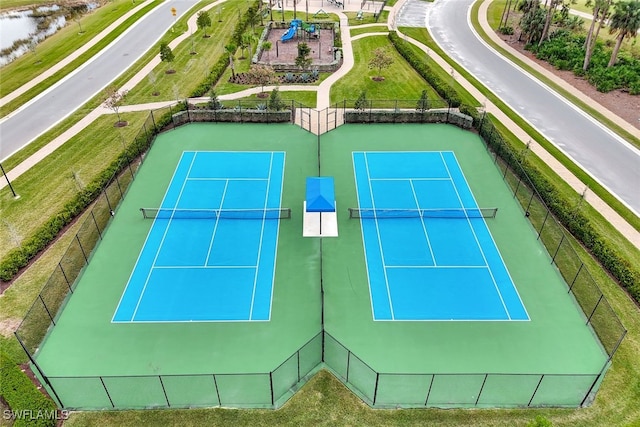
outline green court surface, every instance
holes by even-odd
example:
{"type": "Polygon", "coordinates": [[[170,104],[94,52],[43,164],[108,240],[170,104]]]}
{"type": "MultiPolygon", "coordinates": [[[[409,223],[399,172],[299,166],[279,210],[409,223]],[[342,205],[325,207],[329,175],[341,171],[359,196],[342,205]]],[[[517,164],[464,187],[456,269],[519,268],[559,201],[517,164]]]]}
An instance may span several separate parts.
{"type": "MultiPolygon", "coordinates": [[[[305,177],[318,175],[318,137],[291,125],[190,124],[159,135],[63,311],[36,356],[37,363],[50,380],[66,408],[124,408],[158,406],[274,406],[274,401],[290,396],[300,378],[322,366],[328,367],[371,405],[424,406],[427,396],[431,406],[466,406],[579,405],[608,359],[566,287],[477,135],[448,125],[346,125],[321,136],[320,175],[335,177],[339,238],[302,238],[302,204],[305,197],[305,177]],[[272,312],[269,322],[215,322],[124,324],[110,322],[152,222],[142,218],[138,208],[159,206],[180,156],[184,150],[215,151],[286,151],[282,206],[292,208],[292,219],[281,220],[278,241],[272,312]],[[480,207],[499,207],[498,216],[486,220],[531,320],[524,322],[373,321],[360,222],[348,217],[347,207],[357,207],[352,151],[394,151],[453,150],[480,207]],[[321,282],[324,289],[324,336],[322,332],[321,282]],[[227,374],[260,374],[236,376],[227,374]]],[[[176,292],[187,284],[176,283],[176,292]]]]}

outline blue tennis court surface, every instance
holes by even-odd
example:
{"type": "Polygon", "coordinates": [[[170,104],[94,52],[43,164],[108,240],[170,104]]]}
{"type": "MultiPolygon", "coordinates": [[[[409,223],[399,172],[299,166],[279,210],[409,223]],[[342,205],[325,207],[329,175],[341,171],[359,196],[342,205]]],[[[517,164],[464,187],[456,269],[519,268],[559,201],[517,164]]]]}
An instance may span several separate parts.
{"type": "MultiPolygon", "coordinates": [[[[237,219],[220,216],[207,216],[157,215],[113,317],[113,322],[242,321],[269,321],[274,277],[279,220],[264,217],[237,219]]],[[[196,213],[205,210],[259,210],[280,208],[283,183],[285,152],[193,152],[183,152],[160,207],[167,210],[191,210],[196,213]]]]}
{"type": "MultiPolygon", "coordinates": [[[[438,218],[419,216],[412,218],[362,218],[361,222],[374,320],[528,320],[529,318],[483,217],[438,218]]],[[[453,152],[353,152],[353,159],[359,207],[376,211],[397,210],[478,209],[476,202],[453,152]]],[[[499,221],[499,213],[497,218],[485,221],[499,221]]]]}

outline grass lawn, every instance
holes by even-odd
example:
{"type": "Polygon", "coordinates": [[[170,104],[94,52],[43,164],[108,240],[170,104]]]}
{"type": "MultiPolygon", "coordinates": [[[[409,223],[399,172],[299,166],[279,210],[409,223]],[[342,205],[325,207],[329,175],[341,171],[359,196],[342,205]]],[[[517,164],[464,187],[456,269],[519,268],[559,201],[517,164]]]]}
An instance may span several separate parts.
{"type": "Polygon", "coordinates": [[[346,99],[355,100],[365,90],[367,98],[377,100],[418,100],[422,90],[427,89],[429,99],[439,99],[439,97],[428,84],[395,50],[386,36],[372,36],[356,40],[353,45],[355,64],[348,74],[331,87],[331,103],[341,102],[346,99]],[[368,68],[368,63],[371,57],[371,52],[377,48],[384,48],[392,57],[394,62],[390,67],[382,71],[383,81],[374,81],[373,77],[378,76],[378,70],[368,68]]]}
{"type": "MultiPolygon", "coordinates": [[[[198,30],[173,50],[175,60],[170,65],[162,61],[152,72],[156,79],[155,86],[147,77],[138,83],[128,94],[126,103],[130,105],[170,99],[183,99],[188,96],[207,75],[211,67],[221,55],[225,54],[224,47],[227,35],[232,33],[237,21],[238,12],[244,13],[251,4],[236,0],[231,0],[215,8],[211,9],[209,13],[212,18],[212,27],[207,30],[208,38],[203,37],[204,33],[198,30]],[[175,74],[165,74],[168,69],[176,70],[175,74]],[[218,10],[219,8],[222,22],[217,22],[218,10]],[[154,91],[160,92],[158,96],[153,96],[154,91]],[[197,53],[192,55],[193,50],[197,53]]],[[[157,55],[160,49],[155,45],[151,50],[157,55]]],[[[213,0],[207,0],[202,6],[213,2],[213,0]]]]}
{"type": "MultiPolygon", "coordinates": [[[[37,45],[36,53],[25,54],[13,62],[3,67],[2,85],[0,87],[0,98],[5,96],[45,71],[84,45],[112,23],[138,5],[126,0],[117,0],[99,8],[92,13],[85,16],[80,20],[84,32],[79,34],[76,24],[72,23],[37,45]]],[[[15,104],[13,108],[3,107],[2,114],[4,115],[56,82],[103,48],[148,11],[160,3],[160,1],[156,1],[128,20],[78,59],[47,81],[47,85],[39,85],[38,90],[34,94],[31,90],[22,102],[15,104]]]]}
{"type": "MultiPolygon", "coordinates": [[[[380,19],[376,20],[373,11],[370,12],[364,11],[362,15],[362,19],[357,19],[358,12],[343,12],[348,18],[348,26],[356,26],[366,24],[374,24],[379,23],[382,25],[386,23],[388,19],[389,14],[389,10],[383,10],[380,15],[380,19]]],[[[377,4],[376,7],[380,7],[377,4]]]]}
{"type": "Polygon", "coordinates": [[[364,27],[361,28],[357,26],[353,27],[350,28],[350,32],[351,38],[360,34],[371,33],[378,33],[382,32],[387,33],[389,28],[385,25],[374,25],[376,26],[364,27]]]}
{"type": "Polygon", "coordinates": [[[21,196],[16,201],[7,187],[0,190],[0,199],[3,208],[2,221],[0,225],[0,241],[7,243],[0,246],[0,259],[24,239],[30,237],[34,231],[56,213],[82,188],[88,184],[119,155],[123,148],[120,131],[125,141],[130,142],[140,129],[149,112],[123,114],[122,119],[129,121],[129,126],[117,129],[113,126],[116,120],[115,115],[106,115],[99,118],[83,132],[77,135],[33,168],[13,181],[13,186],[21,196]]]}

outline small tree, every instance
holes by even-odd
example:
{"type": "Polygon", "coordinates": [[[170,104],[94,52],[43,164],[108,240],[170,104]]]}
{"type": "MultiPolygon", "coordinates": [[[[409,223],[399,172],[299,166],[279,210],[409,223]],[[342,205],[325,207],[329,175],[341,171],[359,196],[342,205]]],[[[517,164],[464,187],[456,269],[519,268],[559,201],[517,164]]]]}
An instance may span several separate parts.
{"type": "Polygon", "coordinates": [[[378,73],[377,77],[373,80],[380,81],[384,79],[381,75],[382,70],[387,68],[391,66],[394,61],[392,56],[385,49],[377,48],[373,51],[373,55],[370,60],[368,66],[371,69],[377,69],[378,73]]]}
{"type": "Polygon", "coordinates": [[[367,107],[368,103],[368,102],[366,98],[366,91],[363,90],[357,99],[354,104],[354,109],[360,111],[360,112],[364,112],[367,107]]]}
{"type": "Polygon", "coordinates": [[[423,90],[421,93],[421,96],[417,103],[416,110],[417,111],[421,113],[422,113],[429,109],[429,104],[427,94],[427,90],[423,90]]]}
{"type": "Polygon", "coordinates": [[[232,73],[232,78],[235,79],[234,57],[235,52],[237,48],[235,44],[229,44],[225,46],[225,51],[228,53],[229,57],[229,65],[231,69],[232,73]]]}
{"type": "Polygon", "coordinates": [[[241,36],[239,44],[239,48],[241,49],[241,55],[239,59],[245,59],[245,51],[250,45],[251,35],[246,33],[241,36]]]}
{"type": "Polygon", "coordinates": [[[212,88],[209,93],[210,100],[209,101],[209,108],[213,110],[219,110],[223,108],[223,106],[219,100],[216,91],[212,88]]]}
{"type": "Polygon", "coordinates": [[[36,64],[38,64],[42,62],[39,58],[37,52],[38,41],[35,33],[31,33],[30,35],[29,33],[29,41],[28,46],[30,51],[32,52],[36,59],[36,64]]]}
{"type": "Polygon", "coordinates": [[[271,93],[268,102],[267,108],[270,110],[278,111],[284,108],[284,103],[282,102],[278,88],[275,88],[271,93]]]}
{"type": "Polygon", "coordinates": [[[266,94],[264,92],[264,85],[274,82],[275,78],[275,73],[274,69],[270,66],[266,65],[255,65],[251,67],[248,73],[250,79],[252,83],[259,84],[262,92],[257,97],[266,97],[266,94]]]}
{"type": "Polygon", "coordinates": [[[105,89],[105,94],[107,98],[104,103],[105,106],[115,112],[117,116],[118,120],[114,126],[118,127],[122,127],[128,124],[126,121],[121,120],[119,109],[123,104],[127,94],[127,90],[120,91],[117,86],[111,85],[105,89]]]}
{"type": "Polygon", "coordinates": [[[163,42],[160,46],[160,57],[161,61],[166,62],[169,64],[169,68],[166,72],[167,74],[171,74],[176,72],[171,67],[172,62],[174,61],[175,57],[171,49],[167,43],[163,42]]]}
{"type": "Polygon", "coordinates": [[[305,70],[310,66],[312,62],[312,58],[310,56],[311,49],[309,47],[307,43],[300,43],[298,46],[298,55],[295,60],[295,65],[305,70]]]}
{"type": "Polygon", "coordinates": [[[267,59],[269,59],[270,55],[269,53],[272,48],[272,42],[268,41],[264,41],[262,45],[263,50],[267,53],[267,59]]]}
{"type": "Polygon", "coordinates": [[[211,37],[207,34],[207,28],[211,27],[212,23],[212,21],[208,11],[200,11],[197,16],[197,25],[200,30],[203,30],[204,34],[203,38],[207,38],[211,37]]]}
{"type": "Polygon", "coordinates": [[[157,89],[157,76],[154,71],[150,71],[150,73],[148,75],[148,79],[149,81],[152,85],[153,89],[152,96],[157,96],[159,95],[159,91],[157,89]]]}

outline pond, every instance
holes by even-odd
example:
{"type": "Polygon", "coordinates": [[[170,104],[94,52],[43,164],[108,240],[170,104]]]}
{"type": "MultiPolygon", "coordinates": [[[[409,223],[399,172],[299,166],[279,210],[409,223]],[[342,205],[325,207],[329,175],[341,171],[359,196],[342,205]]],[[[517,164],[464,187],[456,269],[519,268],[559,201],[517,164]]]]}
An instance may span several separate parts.
{"type": "Polygon", "coordinates": [[[37,44],[65,26],[70,21],[98,7],[98,3],[82,3],[63,7],[56,5],[43,6],[26,10],[9,11],[0,14],[0,66],[6,65],[22,55],[36,48],[37,44]]]}

